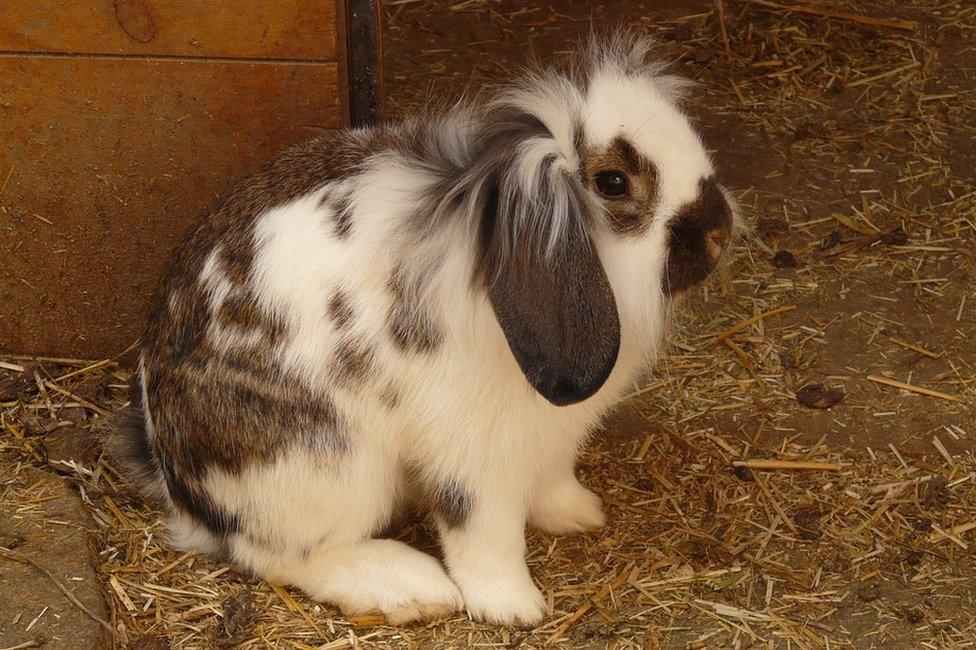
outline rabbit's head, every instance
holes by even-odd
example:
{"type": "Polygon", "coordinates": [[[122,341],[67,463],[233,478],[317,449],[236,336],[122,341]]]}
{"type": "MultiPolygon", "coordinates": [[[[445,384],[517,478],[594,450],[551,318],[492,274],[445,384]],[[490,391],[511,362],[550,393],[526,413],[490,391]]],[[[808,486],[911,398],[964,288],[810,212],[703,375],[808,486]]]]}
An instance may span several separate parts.
{"type": "Polygon", "coordinates": [[[734,217],[731,197],[716,180],[713,165],[701,139],[678,104],[686,81],[664,74],[661,65],[648,61],[649,42],[626,33],[592,47],[579,71],[537,73],[503,93],[486,109],[473,163],[446,198],[455,207],[466,202],[478,233],[476,271],[513,353],[530,383],[554,405],[580,402],[598,391],[612,371],[619,352],[622,326],[666,317],[669,300],[704,280],[718,264],[732,237],[734,217]]]}

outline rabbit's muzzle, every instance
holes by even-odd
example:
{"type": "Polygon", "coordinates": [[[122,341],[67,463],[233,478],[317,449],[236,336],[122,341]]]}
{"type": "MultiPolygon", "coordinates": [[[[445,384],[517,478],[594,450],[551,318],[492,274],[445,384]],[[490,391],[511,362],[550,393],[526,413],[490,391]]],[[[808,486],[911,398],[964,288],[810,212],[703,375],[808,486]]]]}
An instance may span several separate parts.
{"type": "Polygon", "coordinates": [[[669,226],[668,258],[663,280],[663,287],[666,295],[677,295],[702,282],[716,268],[731,240],[733,221],[732,211],[718,183],[713,179],[707,179],[700,182],[698,198],[680,210],[669,226]]]}

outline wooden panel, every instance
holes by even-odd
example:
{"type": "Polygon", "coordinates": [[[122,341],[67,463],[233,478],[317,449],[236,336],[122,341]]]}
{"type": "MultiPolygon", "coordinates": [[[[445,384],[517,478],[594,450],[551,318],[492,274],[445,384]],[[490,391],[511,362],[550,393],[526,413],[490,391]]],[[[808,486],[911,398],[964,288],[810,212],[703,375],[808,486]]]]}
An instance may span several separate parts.
{"type": "Polygon", "coordinates": [[[144,310],[165,258],[187,227],[246,170],[251,170],[285,146],[340,125],[339,93],[336,64],[282,64],[224,61],[135,60],[0,56],[0,351],[93,357],[118,353],[132,343],[143,325],[144,310]]]}
{"type": "Polygon", "coordinates": [[[335,61],[337,44],[336,0],[4,0],[0,4],[0,52],[75,53],[110,55],[152,55],[195,57],[335,61]]]}

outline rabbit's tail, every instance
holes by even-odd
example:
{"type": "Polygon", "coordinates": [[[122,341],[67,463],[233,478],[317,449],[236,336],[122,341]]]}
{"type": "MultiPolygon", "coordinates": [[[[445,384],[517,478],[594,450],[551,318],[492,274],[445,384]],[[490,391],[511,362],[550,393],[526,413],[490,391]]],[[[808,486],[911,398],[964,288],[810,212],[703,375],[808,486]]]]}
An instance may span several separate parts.
{"type": "Polygon", "coordinates": [[[140,371],[133,375],[129,384],[129,403],[117,411],[110,419],[104,440],[106,448],[115,460],[120,463],[125,475],[140,491],[143,495],[156,500],[167,500],[167,491],[158,460],[150,442],[150,431],[151,423],[144,408],[141,363],[140,371]]]}

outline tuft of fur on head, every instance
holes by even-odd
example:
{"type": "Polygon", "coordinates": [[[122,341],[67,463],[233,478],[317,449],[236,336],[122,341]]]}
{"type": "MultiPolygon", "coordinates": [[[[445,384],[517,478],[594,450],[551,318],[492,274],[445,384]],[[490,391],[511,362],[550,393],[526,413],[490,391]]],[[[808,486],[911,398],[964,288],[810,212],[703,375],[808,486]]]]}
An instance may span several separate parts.
{"type": "Polygon", "coordinates": [[[655,43],[650,37],[637,31],[629,29],[619,29],[606,36],[592,35],[588,44],[581,64],[576,73],[586,82],[599,74],[620,75],[631,77],[643,77],[651,81],[657,90],[673,102],[680,102],[687,90],[695,84],[692,80],[669,73],[669,65],[666,61],[654,57],[655,43]]]}

